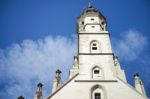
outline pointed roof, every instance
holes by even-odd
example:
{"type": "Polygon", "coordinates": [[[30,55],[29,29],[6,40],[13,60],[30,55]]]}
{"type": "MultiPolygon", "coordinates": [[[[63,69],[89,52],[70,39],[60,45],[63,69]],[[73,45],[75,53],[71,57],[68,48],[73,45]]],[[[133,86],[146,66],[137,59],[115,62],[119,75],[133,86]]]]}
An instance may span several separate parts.
{"type": "Polygon", "coordinates": [[[37,85],[38,87],[42,87],[44,85],[42,83],[38,83],[37,85]]]}
{"type": "Polygon", "coordinates": [[[82,17],[83,15],[83,17],[89,15],[97,15],[102,19],[106,20],[105,16],[103,16],[101,12],[99,12],[101,11],[93,7],[91,3],[90,2],[83,12],[78,18],[78,19],[82,17]]]}
{"type": "Polygon", "coordinates": [[[62,71],[58,69],[56,72],[56,73],[60,74],[61,72],[62,71]]]}
{"type": "Polygon", "coordinates": [[[23,96],[19,96],[18,99],[24,99],[24,97],[23,96]]]}
{"type": "Polygon", "coordinates": [[[85,12],[100,12],[92,6],[90,2],[89,4],[85,10],[85,12]]]}
{"type": "Polygon", "coordinates": [[[139,73],[136,72],[134,75],[134,77],[139,77],[139,73]]]}

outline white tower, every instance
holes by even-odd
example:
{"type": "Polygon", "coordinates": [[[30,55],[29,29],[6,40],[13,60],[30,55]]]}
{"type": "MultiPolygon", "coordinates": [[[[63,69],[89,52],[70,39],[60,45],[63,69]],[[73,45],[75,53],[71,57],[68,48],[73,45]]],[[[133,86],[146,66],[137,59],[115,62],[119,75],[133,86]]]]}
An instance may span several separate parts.
{"type": "MultiPolygon", "coordinates": [[[[77,56],[74,57],[74,61],[73,66],[70,72],[69,80],[59,87],[55,86],[61,83],[56,79],[53,85],[53,89],[54,89],[53,93],[48,96],[47,99],[147,99],[146,95],[145,95],[140,91],[142,87],[138,84],[139,82],[138,77],[136,77],[136,82],[137,82],[136,86],[137,88],[136,89],[128,84],[126,80],[126,76],[125,75],[124,70],[122,70],[118,59],[114,54],[112,51],[110,40],[110,35],[108,31],[107,30],[107,25],[106,18],[102,15],[100,11],[94,8],[90,5],[84,10],[84,11],[81,16],[78,17],[77,24],[78,46],[78,52],[77,56]]],[[[55,78],[60,78],[60,76],[58,77],[56,76],[55,78]]]]}
{"type": "Polygon", "coordinates": [[[85,11],[83,13],[78,19],[77,25],[78,27],[78,41],[79,43],[78,48],[79,66],[80,70],[79,71],[80,79],[96,79],[111,80],[115,79],[116,74],[114,64],[113,55],[112,51],[109,37],[109,33],[106,28],[106,19],[98,10],[94,9],[90,4],[85,11]]]}

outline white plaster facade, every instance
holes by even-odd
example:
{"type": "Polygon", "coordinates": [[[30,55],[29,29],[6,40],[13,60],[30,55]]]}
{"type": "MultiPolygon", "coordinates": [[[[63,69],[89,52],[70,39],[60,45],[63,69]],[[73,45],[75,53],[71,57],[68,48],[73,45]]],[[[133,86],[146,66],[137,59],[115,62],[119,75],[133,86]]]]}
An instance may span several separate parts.
{"type": "Polygon", "coordinates": [[[77,75],[75,78],[70,81],[65,85],[60,88],[60,90],[57,90],[56,93],[54,93],[47,97],[47,99],[93,99],[92,96],[94,90],[93,89],[95,86],[95,89],[99,89],[102,96],[100,99],[147,99],[147,98],[137,91],[132,87],[126,83],[120,80],[121,79],[111,80],[79,80],[76,78],[80,75],[77,75]]]}
{"type": "MultiPolygon", "coordinates": [[[[60,84],[59,79],[60,81],[60,76],[55,78],[54,82],[53,91],[50,95],[47,96],[47,99],[147,99],[147,97],[145,93],[144,87],[139,77],[140,76],[135,76],[136,83],[135,84],[136,88],[133,87],[128,84],[126,80],[125,72],[121,68],[117,57],[113,54],[111,46],[109,33],[106,28],[106,19],[98,10],[94,9],[90,4],[85,11],[83,13],[78,19],[77,23],[78,47],[78,55],[74,57],[74,60],[73,67],[70,71],[70,73],[69,80],[64,84],[62,86],[56,87],[57,84],[60,84]]],[[[56,75],[61,75],[57,73],[56,75]]]]}

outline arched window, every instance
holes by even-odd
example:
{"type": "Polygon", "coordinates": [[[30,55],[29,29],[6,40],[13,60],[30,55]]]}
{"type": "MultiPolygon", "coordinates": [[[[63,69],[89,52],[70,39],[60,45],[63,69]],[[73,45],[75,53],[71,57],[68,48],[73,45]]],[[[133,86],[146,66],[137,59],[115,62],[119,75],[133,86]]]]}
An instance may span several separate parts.
{"type": "Polygon", "coordinates": [[[90,52],[93,53],[100,53],[100,44],[96,41],[95,40],[91,42],[90,47],[90,52]]]}
{"type": "Polygon", "coordinates": [[[92,69],[92,78],[102,78],[102,69],[100,67],[96,66],[92,69]]]}
{"type": "Polygon", "coordinates": [[[91,92],[91,99],[106,99],[106,94],[104,92],[104,88],[103,90],[102,86],[98,85],[94,85],[96,86],[92,87],[91,92]]]}

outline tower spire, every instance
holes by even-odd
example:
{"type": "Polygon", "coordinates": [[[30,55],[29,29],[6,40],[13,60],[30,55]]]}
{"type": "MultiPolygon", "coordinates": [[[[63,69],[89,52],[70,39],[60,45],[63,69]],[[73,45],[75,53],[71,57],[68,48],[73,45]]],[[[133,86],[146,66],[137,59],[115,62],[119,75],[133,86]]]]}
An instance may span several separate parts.
{"type": "Polygon", "coordinates": [[[56,71],[55,78],[53,84],[52,93],[56,91],[57,89],[61,87],[62,83],[61,82],[61,71],[59,69],[56,71]]]}
{"type": "Polygon", "coordinates": [[[91,4],[91,0],[88,5],[88,7],[89,7],[93,6],[91,4]]]}
{"type": "Polygon", "coordinates": [[[136,72],[134,75],[135,82],[135,86],[136,90],[142,94],[142,95],[146,96],[146,93],[142,82],[140,78],[140,75],[136,72]]]}
{"type": "Polygon", "coordinates": [[[116,71],[117,76],[124,81],[127,82],[124,70],[122,70],[120,65],[118,57],[114,55],[113,57],[114,61],[114,64],[116,71]]]}
{"type": "Polygon", "coordinates": [[[69,76],[69,78],[71,78],[76,75],[79,71],[78,58],[77,56],[74,56],[74,59],[73,66],[69,73],[70,73],[69,76]]]}
{"type": "Polygon", "coordinates": [[[42,83],[38,83],[36,93],[34,97],[34,99],[43,99],[42,92],[42,88],[43,84],[42,83]]]}
{"type": "Polygon", "coordinates": [[[92,1],[89,1],[87,9],[88,8],[93,8],[92,3],[94,1],[90,0],[92,1]]]}
{"type": "Polygon", "coordinates": [[[93,0],[90,0],[88,6],[89,7],[91,7],[93,2],[93,0]]]}

